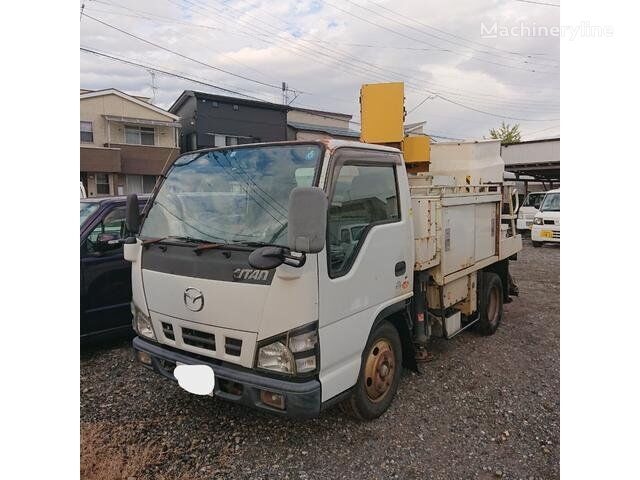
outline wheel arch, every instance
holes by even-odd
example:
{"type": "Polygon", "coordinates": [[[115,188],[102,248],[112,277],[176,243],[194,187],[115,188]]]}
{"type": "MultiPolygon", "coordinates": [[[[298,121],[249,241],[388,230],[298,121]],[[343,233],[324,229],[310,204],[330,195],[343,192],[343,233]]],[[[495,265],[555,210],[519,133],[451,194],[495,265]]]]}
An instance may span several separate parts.
{"type": "Polygon", "coordinates": [[[411,324],[410,307],[411,297],[388,306],[378,313],[373,323],[367,338],[370,338],[373,333],[380,324],[387,321],[395,327],[399,334],[402,346],[402,366],[414,371],[418,371],[418,366],[415,359],[415,347],[413,343],[411,332],[411,324]]]}

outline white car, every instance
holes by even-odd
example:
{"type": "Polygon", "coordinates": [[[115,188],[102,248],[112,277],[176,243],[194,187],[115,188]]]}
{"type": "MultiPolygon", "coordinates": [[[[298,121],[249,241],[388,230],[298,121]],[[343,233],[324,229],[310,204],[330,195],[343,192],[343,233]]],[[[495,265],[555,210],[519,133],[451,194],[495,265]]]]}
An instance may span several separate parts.
{"type": "Polygon", "coordinates": [[[531,232],[531,239],[534,247],[539,247],[545,242],[549,242],[560,243],[560,189],[548,191],[540,207],[540,212],[535,215],[531,232]]]}
{"type": "Polygon", "coordinates": [[[547,192],[532,192],[527,195],[524,200],[523,203],[518,210],[517,219],[517,230],[531,230],[535,216],[539,211],[540,206],[547,192]]]}

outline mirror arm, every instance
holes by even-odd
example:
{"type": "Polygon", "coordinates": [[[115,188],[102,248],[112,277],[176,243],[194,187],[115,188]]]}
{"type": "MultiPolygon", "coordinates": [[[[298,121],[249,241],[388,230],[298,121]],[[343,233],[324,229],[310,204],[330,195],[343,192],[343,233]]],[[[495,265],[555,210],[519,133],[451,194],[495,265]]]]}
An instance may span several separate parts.
{"type": "Polygon", "coordinates": [[[291,255],[291,251],[287,249],[283,249],[282,251],[283,263],[289,266],[299,268],[305,265],[306,261],[306,255],[307,254],[303,253],[299,256],[295,256],[291,255]]]}

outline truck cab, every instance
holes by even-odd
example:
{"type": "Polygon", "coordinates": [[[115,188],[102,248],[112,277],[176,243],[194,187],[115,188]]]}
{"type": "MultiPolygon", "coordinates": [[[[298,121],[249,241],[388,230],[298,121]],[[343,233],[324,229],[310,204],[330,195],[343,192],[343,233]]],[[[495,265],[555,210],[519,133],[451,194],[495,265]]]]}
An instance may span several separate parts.
{"type": "MultiPolygon", "coordinates": [[[[177,158],[145,210],[138,238],[125,245],[125,255],[132,263],[134,329],[139,333],[133,344],[141,363],[175,381],[174,369],[183,364],[206,364],[216,373],[213,395],[258,408],[298,417],[317,416],[321,409],[346,397],[361,373],[362,355],[374,324],[406,311],[413,292],[413,228],[407,176],[400,152],[394,148],[341,141],[252,145],[197,151],[177,158]]],[[[370,394],[381,401],[400,378],[390,366],[402,361],[398,333],[375,352],[381,356],[370,365],[385,373],[370,373],[370,394]]]]}

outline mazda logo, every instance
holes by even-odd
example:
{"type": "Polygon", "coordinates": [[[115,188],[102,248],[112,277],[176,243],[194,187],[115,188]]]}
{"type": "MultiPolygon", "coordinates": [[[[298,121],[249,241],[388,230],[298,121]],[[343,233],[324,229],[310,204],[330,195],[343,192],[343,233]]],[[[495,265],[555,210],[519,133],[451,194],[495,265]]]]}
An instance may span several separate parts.
{"type": "Polygon", "coordinates": [[[186,308],[192,311],[196,312],[202,310],[204,303],[204,298],[203,294],[200,290],[190,287],[185,290],[184,295],[184,301],[186,308]]]}

